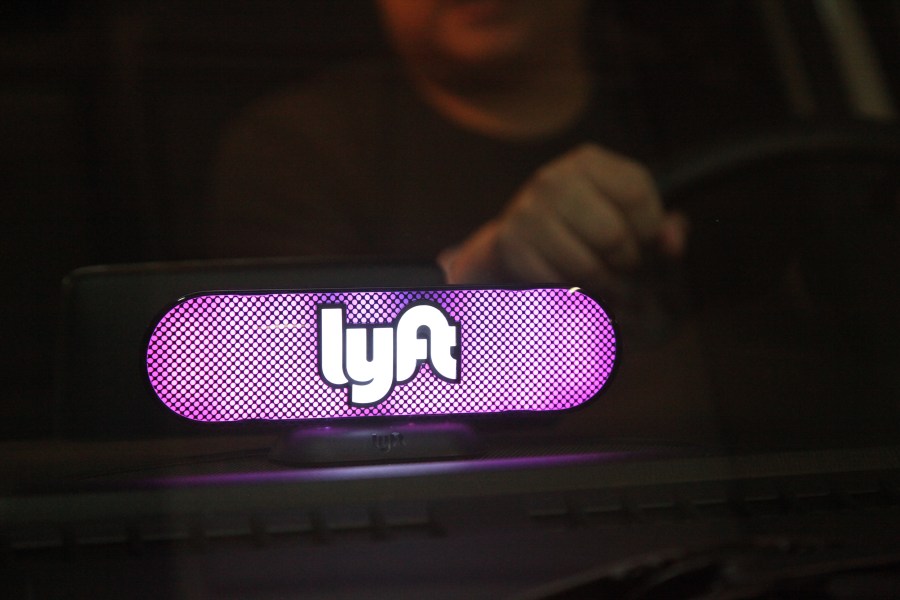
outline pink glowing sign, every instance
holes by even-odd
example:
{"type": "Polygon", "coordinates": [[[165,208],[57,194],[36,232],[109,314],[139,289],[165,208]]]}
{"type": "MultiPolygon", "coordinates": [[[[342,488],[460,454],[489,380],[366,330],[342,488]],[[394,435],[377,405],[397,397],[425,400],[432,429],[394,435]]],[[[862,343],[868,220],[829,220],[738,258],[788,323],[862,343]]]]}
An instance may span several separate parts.
{"type": "Polygon", "coordinates": [[[513,289],[474,289],[442,288],[426,290],[363,291],[312,291],[279,293],[219,293],[189,297],[170,309],[154,327],[147,347],[147,370],[151,386],[161,401],[177,414],[200,422],[330,419],[356,417],[446,415],[565,410],[579,406],[596,396],[610,379],[618,350],[611,317],[595,300],[577,289],[547,288],[513,289]]]}

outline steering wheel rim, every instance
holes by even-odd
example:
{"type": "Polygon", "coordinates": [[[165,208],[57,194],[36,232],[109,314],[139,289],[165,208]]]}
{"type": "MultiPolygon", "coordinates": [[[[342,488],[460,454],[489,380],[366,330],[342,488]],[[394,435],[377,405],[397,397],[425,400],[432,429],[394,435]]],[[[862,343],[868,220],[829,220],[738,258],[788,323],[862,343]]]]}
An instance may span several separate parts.
{"type": "MultiPolygon", "coordinates": [[[[746,181],[752,186],[765,186],[767,179],[753,177],[755,173],[786,172],[785,168],[797,170],[796,182],[836,163],[849,168],[878,166],[882,171],[882,179],[860,196],[859,212],[838,213],[853,217],[868,212],[863,208],[875,191],[878,201],[869,204],[868,221],[895,220],[899,207],[894,188],[900,189],[900,169],[883,170],[885,166],[900,165],[900,126],[894,123],[866,121],[800,123],[735,138],[689,151],[675,159],[652,170],[666,206],[684,212],[692,225],[685,258],[676,270],[686,284],[677,296],[679,305],[696,308],[703,305],[710,299],[734,299],[779,285],[779,272],[801,247],[791,238],[798,232],[782,225],[780,230],[767,233],[766,224],[779,225],[778,217],[771,221],[773,209],[807,213],[822,230],[828,240],[839,240],[844,248],[830,248],[831,256],[838,256],[846,246],[843,218],[830,217],[811,196],[740,196],[729,202],[731,196],[719,197],[721,191],[735,190],[734,182],[746,181]],[[784,264],[764,261],[787,249],[791,253],[780,257],[784,264]],[[881,187],[885,184],[891,185],[889,194],[879,195],[881,187]],[[748,226],[740,220],[749,216],[755,220],[748,226]]],[[[832,277],[829,284],[837,291],[841,287],[832,277]]],[[[779,186],[777,177],[772,183],[779,186]]]]}
{"type": "MultiPolygon", "coordinates": [[[[782,185],[780,179],[753,181],[751,176],[772,169],[797,168],[797,181],[828,172],[825,182],[810,181],[824,196],[761,198],[763,215],[754,225],[778,221],[767,209],[788,207],[800,218],[821,217],[813,236],[801,238],[794,229],[786,230],[792,241],[800,240],[782,263],[760,263],[772,276],[769,288],[747,286],[723,293],[722,279],[711,279],[716,288],[706,297],[692,287],[705,281],[689,279],[691,317],[703,340],[703,353],[711,375],[713,394],[721,409],[738,434],[759,431],[759,439],[765,439],[770,424],[790,433],[796,443],[814,443],[823,438],[861,444],[883,439],[896,444],[900,411],[896,400],[900,385],[896,367],[900,358],[900,278],[900,152],[900,126],[894,123],[848,122],[844,123],[814,123],[740,138],[685,155],[656,172],[658,188],[669,207],[711,209],[711,219],[692,223],[691,235],[702,233],[735,247],[748,243],[773,255],[778,249],[764,231],[753,230],[741,237],[719,231],[728,224],[722,215],[730,200],[714,193],[742,182],[782,185]],[[850,169],[876,167],[881,177],[869,191],[888,192],[882,204],[852,187],[835,190],[835,212],[812,212],[828,205],[831,181],[847,175],[835,163],[850,169]]],[[[678,273],[689,278],[700,272],[691,261],[707,258],[725,266],[741,282],[757,283],[713,243],[689,251],[678,273]]],[[[750,196],[750,205],[756,210],[759,196],[750,196]]]]}
{"type": "Polygon", "coordinates": [[[786,161],[806,163],[838,159],[850,162],[886,161],[895,160],[900,164],[900,128],[897,124],[867,121],[852,121],[843,123],[805,124],[749,135],[694,151],[656,170],[658,187],[662,196],[670,203],[675,203],[684,196],[702,191],[742,171],[767,165],[776,161],[786,161]]]}

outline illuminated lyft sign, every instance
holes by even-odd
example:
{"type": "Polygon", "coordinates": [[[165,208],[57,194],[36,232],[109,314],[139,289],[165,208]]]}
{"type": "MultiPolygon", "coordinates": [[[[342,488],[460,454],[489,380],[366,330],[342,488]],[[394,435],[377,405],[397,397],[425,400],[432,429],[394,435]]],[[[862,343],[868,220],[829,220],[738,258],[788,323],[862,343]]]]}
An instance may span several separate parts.
{"type": "Polygon", "coordinates": [[[196,421],[301,420],[380,416],[411,416],[555,411],[573,408],[591,400],[607,385],[617,358],[617,345],[612,319],[597,301],[575,288],[483,289],[438,288],[429,290],[333,291],[199,294],[180,301],[161,318],[150,335],[146,355],[149,383],[163,404],[179,415],[196,421]]]}
{"type": "Polygon", "coordinates": [[[428,303],[416,303],[406,307],[393,325],[381,326],[349,325],[345,323],[346,308],[342,305],[320,307],[318,315],[320,355],[319,362],[322,378],[331,385],[337,387],[350,386],[349,403],[355,406],[368,406],[376,404],[387,398],[396,383],[406,383],[414,377],[423,362],[427,362],[435,375],[449,382],[459,382],[459,328],[440,306],[428,303]]]}

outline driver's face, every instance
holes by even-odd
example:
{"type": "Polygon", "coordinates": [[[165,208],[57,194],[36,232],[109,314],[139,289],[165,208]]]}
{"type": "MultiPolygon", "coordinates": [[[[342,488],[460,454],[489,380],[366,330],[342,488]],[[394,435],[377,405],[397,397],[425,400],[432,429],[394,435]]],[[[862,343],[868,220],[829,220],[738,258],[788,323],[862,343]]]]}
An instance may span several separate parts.
{"type": "Polygon", "coordinates": [[[432,57],[464,67],[483,67],[509,64],[560,41],[579,38],[587,5],[587,0],[378,0],[385,26],[398,51],[407,58],[432,57]]]}

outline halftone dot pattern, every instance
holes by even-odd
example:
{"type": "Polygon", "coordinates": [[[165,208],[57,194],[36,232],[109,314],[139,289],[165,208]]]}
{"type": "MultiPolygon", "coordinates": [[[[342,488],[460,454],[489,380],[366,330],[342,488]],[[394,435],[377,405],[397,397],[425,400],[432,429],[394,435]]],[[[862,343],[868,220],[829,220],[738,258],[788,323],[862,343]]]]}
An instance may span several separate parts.
{"type": "Polygon", "coordinates": [[[416,291],[356,291],[202,295],[186,299],[166,313],[152,331],[147,350],[147,371],[152,388],[167,407],[181,416],[198,421],[289,420],[382,416],[403,416],[563,410],[587,402],[602,389],[611,374],[616,356],[616,339],[610,317],[595,300],[579,291],[556,288],[514,289],[441,289],[416,291]],[[460,327],[460,381],[452,383],[435,376],[425,362],[409,382],[396,385],[385,401],[370,407],[352,407],[348,400],[349,388],[330,387],[319,373],[317,307],[323,304],[344,304],[348,324],[391,325],[409,303],[421,300],[436,302],[460,327]]]}

